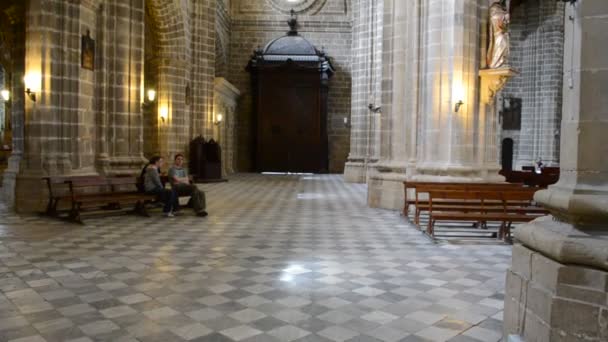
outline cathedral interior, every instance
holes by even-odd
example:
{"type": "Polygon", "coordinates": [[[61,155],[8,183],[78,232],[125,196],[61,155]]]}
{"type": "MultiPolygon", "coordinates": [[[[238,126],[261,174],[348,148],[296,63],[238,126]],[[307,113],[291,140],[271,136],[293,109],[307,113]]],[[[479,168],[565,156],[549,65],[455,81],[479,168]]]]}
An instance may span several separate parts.
{"type": "Polygon", "coordinates": [[[414,342],[418,341],[491,342],[608,341],[608,53],[608,0],[1,0],[0,5],[0,342],[75,341],[414,342]]]}

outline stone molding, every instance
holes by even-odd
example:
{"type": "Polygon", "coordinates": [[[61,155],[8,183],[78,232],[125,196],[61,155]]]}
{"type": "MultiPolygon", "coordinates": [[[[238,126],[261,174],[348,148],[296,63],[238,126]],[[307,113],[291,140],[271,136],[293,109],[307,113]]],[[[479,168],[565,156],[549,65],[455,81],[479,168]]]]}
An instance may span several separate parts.
{"type": "Polygon", "coordinates": [[[235,86],[224,78],[222,77],[216,77],[214,81],[214,88],[216,95],[220,95],[222,99],[223,99],[225,103],[230,104],[233,109],[236,106],[238,98],[241,94],[240,90],[235,86]]]}
{"type": "Polygon", "coordinates": [[[528,224],[519,226],[515,231],[515,237],[528,247],[564,264],[574,264],[597,268],[608,271],[608,226],[604,227],[604,230],[599,230],[594,232],[578,230],[568,223],[561,222],[550,216],[546,216],[537,219],[528,224]]]}
{"type": "Polygon", "coordinates": [[[327,0],[293,0],[289,1],[283,0],[267,0],[274,8],[283,13],[289,14],[292,9],[296,13],[311,12],[316,13],[322,9],[326,5],[327,0]]]}

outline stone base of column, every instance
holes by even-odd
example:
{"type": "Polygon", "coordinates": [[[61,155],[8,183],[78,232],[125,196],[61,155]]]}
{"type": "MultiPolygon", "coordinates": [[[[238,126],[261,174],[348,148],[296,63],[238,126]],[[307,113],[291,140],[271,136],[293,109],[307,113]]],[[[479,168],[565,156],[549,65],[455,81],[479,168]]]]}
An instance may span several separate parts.
{"type": "Polygon", "coordinates": [[[30,173],[26,174],[17,174],[16,179],[14,197],[14,208],[17,213],[39,213],[45,211],[48,201],[48,192],[46,182],[41,178],[45,175],[41,173],[30,173]]]}
{"type": "Polygon", "coordinates": [[[481,183],[485,182],[492,183],[504,183],[506,178],[498,173],[500,168],[492,165],[488,165],[476,167],[455,165],[445,165],[430,163],[416,165],[415,174],[411,179],[412,181],[433,182],[452,182],[475,183],[481,183]]]}
{"type": "Polygon", "coordinates": [[[608,341],[608,225],[602,230],[583,231],[576,229],[570,224],[557,221],[551,216],[546,216],[515,228],[515,237],[524,245],[517,245],[513,248],[512,265],[507,274],[504,317],[504,335],[520,335],[524,341],[608,341]]]}
{"type": "Polygon", "coordinates": [[[367,178],[367,172],[365,163],[363,160],[353,159],[349,158],[345,165],[344,174],[344,178],[345,182],[354,183],[365,183],[367,178]]]}
{"type": "Polygon", "coordinates": [[[15,192],[17,181],[17,176],[19,172],[19,168],[21,160],[21,155],[16,155],[14,154],[9,157],[8,161],[8,165],[7,169],[3,172],[2,186],[0,189],[2,199],[6,205],[10,209],[14,209],[15,205],[15,192]]]}
{"type": "Polygon", "coordinates": [[[608,272],[576,265],[565,265],[521,245],[516,245],[513,249],[513,263],[507,274],[504,313],[504,331],[505,337],[512,335],[519,336],[524,341],[548,342],[563,341],[608,341],[608,335],[608,272]]]}
{"type": "Polygon", "coordinates": [[[378,164],[370,168],[370,173],[367,181],[368,187],[368,196],[367,201],[369,206],[375,208],[379,208],[395,210],[402,210],[404,203],[404,190],[403,183],[406,179],[406,166],[394,164],[378,164]]]}

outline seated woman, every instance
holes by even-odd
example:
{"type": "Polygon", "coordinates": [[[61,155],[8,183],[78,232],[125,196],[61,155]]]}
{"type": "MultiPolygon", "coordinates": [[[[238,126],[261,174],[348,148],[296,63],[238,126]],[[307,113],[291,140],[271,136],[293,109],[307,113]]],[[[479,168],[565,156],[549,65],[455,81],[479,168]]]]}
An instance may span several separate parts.
{"type": "Polygon", "coordinates": [[[162,157],[158,156],[154,156],[149,160],[149,164],[145,169],[143,185],[144,185],[144,191],[149,194],[153,194],[158,196],[159,200],[164,203],[163,212],[166,217],[173,217],[179,206],[177,194],[174,190],[165,189],[160,178],[160,168],[162,167],[163,161],[162,157]]]}
{"type": "Polygon", "coordinates": [[[172,187],[178,196],[191,196],[190,203],[198,216],[204,217],[208,215],[206,211],[206,200],[204,192],[199,189],[196,185],[190,183],[187,171],[183,166],[184,160],[184,156],[181,154],[176,154],[174,160],[174,165],[169,169],[168,176],[172,187]]]}

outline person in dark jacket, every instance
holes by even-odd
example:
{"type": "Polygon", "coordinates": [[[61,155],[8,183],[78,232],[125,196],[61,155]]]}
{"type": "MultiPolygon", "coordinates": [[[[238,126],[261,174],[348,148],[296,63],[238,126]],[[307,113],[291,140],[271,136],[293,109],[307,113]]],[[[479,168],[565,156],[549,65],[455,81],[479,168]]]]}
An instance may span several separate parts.
{"type": "Polygon", "coordinates": [[[154,156],[149,161],[149,163],[145,170],[143,182],[144,191],[149,194],[153,194],[157,196],[162,203],[164,203],[163,212],[166,217],[173,217],[175,212],[178,210],[179,206],[177,194],[174,190],[165,189],[160,178],[160,169],[163,163],[163,158],[159,156],[154,156]]]}

